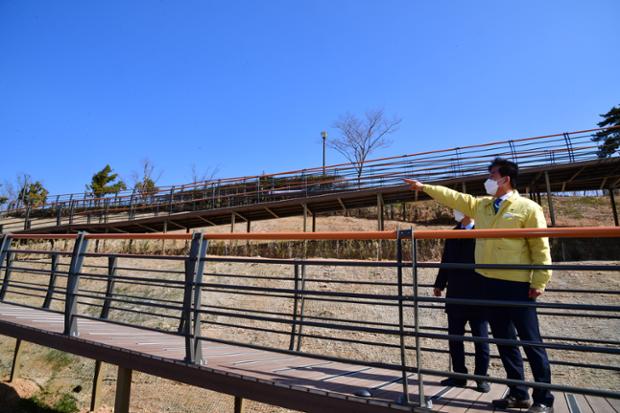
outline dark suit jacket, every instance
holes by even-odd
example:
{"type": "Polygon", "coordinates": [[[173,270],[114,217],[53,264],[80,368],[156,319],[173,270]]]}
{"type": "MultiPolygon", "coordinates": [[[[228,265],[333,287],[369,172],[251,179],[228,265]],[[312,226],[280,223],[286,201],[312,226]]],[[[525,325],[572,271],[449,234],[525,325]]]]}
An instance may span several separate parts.
{"type": "MultiPolygon", "coordinates": [[[[443,289],[447,287],[446,298],[456,298],[481,299],[481,275],[477,274],[473,269],[454,269],[440,268],[434,284],[435,288],[443,289]]],[[[475,263],[475,239],[447,239],[445,243],[441,263],[475,263]]],[[[446,304],[446,312],[459,311],[466,317],[479,314],[479,308],[468,305],[450,304],[446,304]]],[[[465,230],[458,225],[453,229],[458,230],[465,230]]]]}

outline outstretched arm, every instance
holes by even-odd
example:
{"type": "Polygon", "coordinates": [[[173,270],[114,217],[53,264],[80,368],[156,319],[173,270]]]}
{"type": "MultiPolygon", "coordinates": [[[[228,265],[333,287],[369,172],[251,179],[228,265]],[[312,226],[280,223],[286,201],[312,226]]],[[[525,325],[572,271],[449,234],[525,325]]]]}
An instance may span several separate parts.
{"type": "Polygon", "coordinates": [[[475,219],[476,217],[476,211],[479,200],[471,195],[459,192],[443,186],[424,184],[416,180],[410,179],[403,179],[410,187],[413,191],[422,191],[426,193],[438,202],[446,206],[459,210],[467,216],[469,216],[475,219]]]}

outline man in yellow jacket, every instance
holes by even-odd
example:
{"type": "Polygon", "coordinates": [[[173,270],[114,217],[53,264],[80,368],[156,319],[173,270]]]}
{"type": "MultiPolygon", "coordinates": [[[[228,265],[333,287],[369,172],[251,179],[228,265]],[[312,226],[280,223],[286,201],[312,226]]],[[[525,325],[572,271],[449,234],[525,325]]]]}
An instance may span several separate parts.
{"type": "MultiPolygon", "coordinates": [[[[477,198],[442,186],[424,184],[415,180],[406,180],[413,190],[423,191],[440,203],[458,210],[475,219],[477,229],[546,228],[546,221],[541,207],[533,201],[520,196],[516,190],[518,167],[515,163],[497,157],[489,167],[489,177],[485,182],[485,188],[490,197],[477,198]]],[[[483,276],[482,292],[485,299],[492,300],[532,302],[542,293],[551,276],[551,270],[522,270],[484,269],[480,268],[476,271],[483,276]]],[[[545,265],[551,264],[550,250],[547,238],[476,239],[475,262],[481,264],[545,265]]],[[[535,307],[520,307],[498,306],[490,309],[488,316],[493,336],[497,339],[516,339],[515,329],[522,341],[542,343],[537,315],[535,307]]],[[[496,408],[529,408],[528,413],[552,413],[554,397],[549,390],[535,388],[532,395],[534,404],[530,406],[530,400],[527,386],[511,385],[505,398],[492,401],[496,408]]],[[[527,356],[536,382],[551,383],[551,372],[545,347],[523,346],[527,356]]],[[[524,380],[523,360],[519,348],[512,345],[497,345],[508,379],[524,380]]]]}

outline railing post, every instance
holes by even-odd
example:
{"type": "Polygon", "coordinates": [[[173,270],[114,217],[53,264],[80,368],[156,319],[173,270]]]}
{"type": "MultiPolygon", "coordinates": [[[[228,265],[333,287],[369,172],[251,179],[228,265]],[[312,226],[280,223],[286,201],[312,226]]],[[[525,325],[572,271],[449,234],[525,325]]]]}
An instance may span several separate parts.
{"type": "Polygon", "coordinates": [[[173,185],[170,190],[168,208],[168,215],[170,215],[172,214],[173,206],[173,196],[175,187],[173,185]]]}
{"type": "Polygon", "coordinates": [[[51,265],[49,282],[47,291],[42,308],[49,309],[52,301],[55,288],[56,277],[57,273],[58,261],[58,253],[52,253],[51,258],[51,265]]]}
{"type": "Polygon", "coordinates": [[[115,278],[117,266],[117,256],[109,256],[108,259],[108,280],[107,280],[105,297],[102,309],[100,316],[101,319],[107,319],[109,315],[110,308],[113,291],[115,282],[115,278]]]}
{"type": "Polygon", "coordinates": [[[14,253],[7,251],[6,256],[6,263],[5,274],[3,279],[2,286],[0,289],[0,301],[4,300],[7,292],[10,281],[12,270],[12,266],[14,258],[14,253]]]}
{"type": "Polygon", "coordinates": [[[201,331],[200,311],[201,303],[202,284],[203,280],[204,268],[206,263],[205,259],[208,246],[208,240],[203,237],[202,233],[200,233],[200,249],[197,260],[196,272],[194,278],[194,290],[193,319],[194,357],[194,363],[205,365],[208,360],[204,360],[202,354],[202,347],[200,339],[201,331]]]}
{"type": "Polygon", "coordinates": [[[134,188],[130,197],[129,207],[128,214],[128,219],[131,220],[134,218],[134,208],[135,190],[136,192],[135,188],[134,188]]]}
{"type": "Polygon", "coordinates": [[[419,284],[417,268],[417,248],[414,230],[412,227],[411,232],[412,254],[413,293],[414,301],[414,328],[415,336],[416,358],[416,364],[419,393],[419,406],[425,408],[432,408],[432,402],[430,399],[427,404],[425,397],[423,377],[421,371],[421,349],[419,333],[419,290],[418,286],[419,284]]]}
{"type": "Polygon", "coordinates": [[[4,301],[4,296],[6,293],[6,289],[8,286],[8,278],[10,274],[10,260],[8,256],[8,250],[10,249],[11,241],[10,235],[5,235],[0,238],[0,268],[2,264],[6,260],[5,274],[3,278],[2,284],[2,288],[0,290],[0,301],[4,301]]]}
{"type": "Polygon", "coordinates": [[[24,222],[24,230],[26,230],[30,229],[30,222],[31,206],[29,205],[26,209],[25,217],[24,222]]]}
{"type": "Polygon", "coordinates": [[[305,301],[304,297],[305,285],[305,272],[306,268],[305,264],[301,264],[301,288],[299,293],[300,307],[299,316],[299,320],[297,332],[297,338],[296,351],[300,351],[301,347],[303,326],[304,316],[304,311],[305,301]]]}
{"type": "Polygon", "coordinates": [[[69,224],[72,224],[73,222],[73,194],[71,194],[68,201],[69,211],[68,213],[69,217],[69,224]]]}
{"type": "Polygon", "coordinates": [[[80,273],[85,253],[88,243],[84,233],[80,232],[77,237],[75,242],[72,256],[67,278],[67,282],[65,300],[64,323],[64,335],[74,336],[78,335],[76,314],[77,312],[77,294],[79,285],[80,273]]]}
{"type": "Polygon", "coordinates": [[[109,209],[110,203],[110,199],[105,199],[104,202],[104,223],[108,223],[109,209]]]}
{"type": "Polygon", "coordinates": [[[58,205],[57,203],[56,220],[56,225],[59,226],[61,225],[62,217],[62,207],[60,203],[58,205]]]}
{"type": "Polygon", "coordinates": [[[513,140],[508,140],[508,142],[512,157],[513,161],[513,162],[517,163],[519,162],[516,148],[513,140]]]}
{"type": "Polygon", "coordinates": [[[409,397],[407,369],[405,341],[404,312],[403,282],[402,267],[402,236],[405,235],[404,231],[398,231],[397,235],[396,244],[397,277],[398,308],[399,328],[399,341],[400,347],[401,369],[403,389],[403,393],[401,401],[403,405],[408,405],[410,402],[409,397]]]}
{"type": "MultiPolygon", "coordinates": [[[[193,334],[197,327],[192,328],[192,315],[197,315],[198,308],[192,306],[194,295],[194,285],[196,281],[196,276],[200,268],[198,264],[203,260],[199,259],[202,252],[202,247],[203,235],[199,232],[193,233],[189,254],[185,261],[185,280],[183,304],[179,332],[183,334],[185,338],[185,350],[186,348],[185,362],[193,364],[196,360],[196,338],[193,334]]],[[[199,319],[197,325],[199,330],[199,319]]]]}
{"type": "Polygon", "coordinates": [[[570,163],[574,163],[575,161],[574,148],[573,150],[570,134],[568,133],[563,133],[563,135],[567,149],[568,153],[569,161],[570,163]]]}
{"type": "Polygon", "coordinates": [[[289,346],[289,350],[292,351],[295,347],[295,339],[297,323],[297,315],[298,303],[299,295],[298,297],[299,283],[299,264],[295,261],[294,268],[294,287],[293,304],[293,308],[290,339],[289,346]]]}

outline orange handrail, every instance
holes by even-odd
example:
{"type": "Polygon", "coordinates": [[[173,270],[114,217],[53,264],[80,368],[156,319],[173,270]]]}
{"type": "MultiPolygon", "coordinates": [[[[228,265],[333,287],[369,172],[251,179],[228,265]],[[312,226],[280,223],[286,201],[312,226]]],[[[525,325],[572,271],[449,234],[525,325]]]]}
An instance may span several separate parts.
{"type": "MultiPolygon", "coordinates": [[[[567,228],[529,228],[507,229],[479,229],[468,231],[440,230],[426,230],[412,231],[415,239],[513,238],[533,238],[538,237],[561,238],[609,238],[620,237],[620,227],[569,227],[567,228]]],[[[351,231],[347,232],[265,232],[243,233],[204,233],[204,238],[214,240],[334,240],[392,240],[398,238],[398,231],[351,231]]],[[[188,240],[192,239],[192,234],[148,233],[120,233],[118,234],[86,234],[85,238],[89,239],[112,240],[188,240]]],[[[64,239],[75,239],[77,234],[8,234],[13,239],[51,240],[64,239]]]]}

